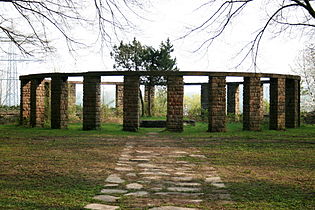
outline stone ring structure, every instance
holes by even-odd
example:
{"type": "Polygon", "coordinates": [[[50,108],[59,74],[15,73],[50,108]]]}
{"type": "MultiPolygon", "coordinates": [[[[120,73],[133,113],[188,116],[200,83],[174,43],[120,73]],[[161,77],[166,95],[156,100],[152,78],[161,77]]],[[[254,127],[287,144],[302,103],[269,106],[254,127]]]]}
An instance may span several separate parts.
{"type": "Polygon", "coordinates": [[[183,130],[183,116],[184,76],[208,76],[209,82],[205,84],[201,84],[201,96],[202,100],[208,109],[208,132],[224,132],[226,129],[226,119],[227,113],[233,112],[233,105],[238,99],[238,85],[241,83],[226,83],[226,77],[243,77],[243,130],[260,130],[260,126],[262,119],[261,111],[262,105],[262,97],[263,93],[262,82],[270,83],[270,119],[269,125],[270,129],[278,130],[282,130],[286,128],[297,128],[300,124],[300,77],[293,75],[272,74],[260,73],[228,72],[188,71],[167,72],[145,71],[105,71],[101,72],[69,73],[54,73],[36,74],[20,76],[21,83],[20,124],[23,125],[28,124],[33,127],[44,126],[44,105],[45,97],[51,97],[51,128],[59,129],[67,128],[68,114],[68,77],[83,77],[83,130],[91,130],[100,128],[100,110],[101,103],[100,99],[101,91],[101,76],[124,76],[123,89],[123,130],[128,131],[137,131],[139,128],[139,83],[140,76],[165,76],[167,79],[167,130],[179,132],[183,130]],[[45,79],[51,78],[50,85],[50,93],[45,92],[45,79]],[[267,80],[260,80],[265,77],[267,80]]]}

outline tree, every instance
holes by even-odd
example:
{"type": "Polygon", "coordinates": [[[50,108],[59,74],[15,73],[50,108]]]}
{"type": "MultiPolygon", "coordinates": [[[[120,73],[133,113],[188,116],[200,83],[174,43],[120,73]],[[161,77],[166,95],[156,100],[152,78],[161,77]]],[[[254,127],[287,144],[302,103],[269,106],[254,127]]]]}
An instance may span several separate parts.
{"type": "Polygon", "coordinates": [[[198,33],[204,31],[208,31],[208,38],[204,40],[197,50],[206,47],[208,47],[219,37],[233,24],[237,17],[245,13],[246,9],[251,9],[251,6],[261,3],[262,7],[266,12],[264,17],[262,17],[265,21],[259,26],[257,31],[249,42],[244,48],[245,52],[242,62],[249,57],[251,58],[255,67],[256,67],[257,58],[261,42],[266,32],[271,32],[275,37],[285,32],[292,31],[293,27],[297,27],[297,31],[301,32],[301,34],[309,34],[314,35],[315,23],[315,19],[314,0],[260,0],[262,1],[254,0],[205,0],[207,1],[197,9],[205,9],[211,11],[207,17],[199,24],[191,29],[182,39],[194,33],[198,33]],[[274,29],[271,31],[267,29],[274,29]]]}
{"type": "MultiPolygon", "coordinates": [[[[156,49],[151,46],[144,46],[138,41],[134,37],[134,40],[130,43],[126,43],[120,42],[119,46],[114,45],[113,50],[110,54],[113,59],[114,59],[115,63],[113,67],[117,70],[140,71],[178,71],[176,64],[176,58],[172,58],[171,54],[174,50],[173,46],[168,38],[165,42],[161,42],[160,48],[156,49]]],[[[165,78],[161,76],[147,76],[145,77],[141,77],[141,83],[147,85],[149,89],[149,93],[153,87],[157,84],[165,84],[165,78]]],[[[148,99],[149,104],[148,115],[151,116],[151,94],[149,94],[148,99]]],[[[142,115],[144,115],[144,103],[141,97],[142,109],[142,115]]]]}
{"type": "Polygon", "coordinates": [[[314,111],[315,101],[315,44],[310,44],[303,50],[299,58],[298,57],[297,68],[295,71],[297,73],[301,76],[302,79],[301,84],[301,93],[303,98],[302,102],[302,106],[305,111],[314,111]]]}
{"type": "Polygon", "coordinates": [[[136,10],[143,7],[141,1],[135,0],[97,0],[91,1],[69,0],[52,0],[48,1],[36,0],[0,0],[2,9],[0,11],[0,34],[1,41],[12,42],[16,45],[23,54],[28,55],[33,55],[37,51],[51,51],[50,39],[54,38],[51,32],[57,30],[65,39],[69,50],[75,50],[74,45],[85,45],[75,38],[74,30],[74,24],[76,27],[83,26],[79,29],[91,28],[98,35],[98,39],[104,43],[111,42],[112,37],[118,35],[118,30],[125,30],[134,26],[129,19],[129,14],[133,14],[139,16],[136,10]]]}

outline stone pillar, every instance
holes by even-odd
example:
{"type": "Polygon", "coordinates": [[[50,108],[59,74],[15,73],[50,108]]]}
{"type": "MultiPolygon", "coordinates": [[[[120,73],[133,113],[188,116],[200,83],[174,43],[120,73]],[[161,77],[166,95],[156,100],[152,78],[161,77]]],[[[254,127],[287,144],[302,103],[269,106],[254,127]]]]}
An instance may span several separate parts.
{"type": "Polygon", "coordinates": [[[139,93],[140,95],[139,86],[139,76],[124,76],[123,107],[123,130],[126,131],[138,131],[139,127],[139,93]]]}
{"type": "Polygon", "coordinates": [[[239,84],[237,83],[230,83],[228,84],[227,85],[227,113],[230,114],[236,115],[240,114],[239,105],[239,84]]]}
{"type": "Polygon", "coordinates": [[[51,104],[51,128],[56,129],[62,129],[67,128],[68,120],[68,88],[67,77],[54,76],[53,78],[52,76],[51,87],[51,99],[52,97],[51,104]]]}
{"type": "Polygon", "coordinates": [[[260,93],[261,91],[260,96],[260,107],[261,105],[260,112],[261,120],[263,123],[264,117],[265,111],[264,113],[266,106],[265,108],[264,99],[264,86],[262,82],[260,85],[260,93]]]}
{"type": "Polygon", "coordinates": [[[145,89],[144,100],[146,107],[145,105],[146,109],[145,112],[147,115],[148,116],[152,116],[152,111],[154,107],[154,102],[155,90],[155,86],[149,85],[145,85],[145,89]]]}
{"type": "Polygon", "coordinates": [[[99,129],[101,125],[100,123],[101,101],[100,97],[101,93],[101,77],[99,76],[92,75],[88,74],[84,74],[83,89],[83,130],[94,130],[99,129]]]}
{"type": "Polygon", "coordinates": [[[298,80],[290,79],[286,79],[285,86],[285,113],[285,123],[287,128],[296,128],[300,126],[300,81],[298,80]]]}
{"type": "Polygon", "coordinates": [[[206,118],[206,114],[208,110],[209,106],[209,84],[201,84],[201,99],[200,97],[201,101],[201,116],[204,121],[206,118]]]}
{"type": "Polygon", "coordinates": [[[44,82],[45,93],[45,97],[44,101],[45,105],[45,122],[49,122],[51,119],[51,82],[46,80],[44,82]]]}
{"type": "Polygon", "coordinates": [[[243,129],[245,130],[256,131],[260,130],[261,118],[261,84],[260,77],[246,77],[244,78],[243,109],[243,129]]]}
{"type": "Polygon", "coordinates": [[[76,84],[74,83],[68,83],[68,106],[71,107],[75,107],[76,105],[76,84]]]}
{"type": "Polygon", "coordinates": [[[269,128],[272,130],[284,130],[285,128],[285,79],[279,78],[270,78],[270,111],[269,128]]]}
{"type": "Polygon", "coordinates": [[[30,112],[30,123],[31,127],[43,127],[45,122],[45,89],[43,81],[43,79],[32,79],[31,82],[30,107],[31,107],[30,112]]]}
{"type": "Polygon", "coordinates": [[[124,89],[124,85],[116,85],[116,99],[115,97],[116,106],[117,114],[121,114],[123,110],[123,105],[124,89]]]}
{"type": "Polygon", "coordinates": [[[184,87],[183,76],[168,76],[167,83],[167,120],[166,124],[167,130],[172,131],[179,132],[183,131],[183,105],[184,87]]]}
{"type": "Polygon", "coordinates": [[[209,80],[209,112],[208,120],[209,118],[208,131],[211,132],[225,132],[226,130],[226,77],[222,76],[218,77],[211,77],[210,75],[209,80]]]}
{"type": "Polygon", "coordinates": [[[31,91],[31,81],[27,80],[21,80],[21,85],[20,108],[20,125],[28,125],[28,124],[30,121],[30,109],[31,111],[30,103],[31,97],[30,99],[31,91]]]}

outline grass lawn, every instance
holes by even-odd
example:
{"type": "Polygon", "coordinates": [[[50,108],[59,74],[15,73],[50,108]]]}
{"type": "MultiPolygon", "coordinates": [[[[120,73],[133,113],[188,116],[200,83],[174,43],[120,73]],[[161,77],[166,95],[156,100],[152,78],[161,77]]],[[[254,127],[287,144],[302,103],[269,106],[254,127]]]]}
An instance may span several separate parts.
{"type": "MultiPolygon", "coordinates": [[[[232,197],[233,203],[219,206],[223,209],[234,209],[238,208],[253,209],[315,209],[315,126],[303,126],[297,129],[290,129],[286,131],[270,131],[266,129],[260,132],[243,132],[240,123],[229,124],[227,133],[207,133],[207,124],[197,123],[196,127],[186,126],[184,133],[172,133],[158,129],[140,129],[139,133],[121,132],[122,126],[117,124],[109,124],[103,125],[101,130],[93,131],[81,131],[81,124],[71,124],[68,130],[55,130],[43,128],[25,128],[12,125],[0,125],[0,209],[80,209],[87,204],[93,202],[92,197],[101,190],[108,175],[114,172],[115,164],[126,142],[150,132],[158,132],[160,137],[180,139],[183,147],[191,147],[198,148],[208,159],[210,164],[217,169],[232,197]]],[[[209,199],[202,203],[200,207],[206,209],[213,209],[219,207],[209,199]]],[[[194,157],[186,161],[196,162],[194,157]]]]}

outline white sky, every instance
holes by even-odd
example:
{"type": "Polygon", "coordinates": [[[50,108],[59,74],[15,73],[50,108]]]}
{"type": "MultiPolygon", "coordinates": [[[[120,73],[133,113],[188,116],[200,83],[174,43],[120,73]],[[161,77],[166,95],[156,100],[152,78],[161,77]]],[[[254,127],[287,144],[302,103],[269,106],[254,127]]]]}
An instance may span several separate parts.
{"type": "MultiPolygon", "coordinates": [[[[187,38],[181,40],[177,40],[187,32],[186,27],[192,25],[200,23],[202,19],[207,17],[209,11],[199,10],[201,11],[192,11],[199,6],[202,0],[196,0],[192,1],[184,0],[153,0],[152,6],[150,7],[145,15],[151,21],[138,20],[139,30],[128,34],[124,39],[125,43],[131,40],[135,37],[142,43],[150,46],[158,47],[161,41],[165,41],[169,37],[173,44],[175,51],[173,56],[177,58],[177,64],[181,71],[235,71],[234,67],[238,64],[240,57],[235,57],[241,48],[254,36],[254,32],[257,28],[259,23],[262,21],[260,17],[265,11],[261,10],[260,5],[249,9],[246,13],[235,20],[232,25],[207,51],[203,50],[193,53],[192,52],[199,47],[200,43],[207,38],[208,34],[204,33],[194,34],[187,38]]],[[[112,71],[113,61],[109,55],[110,49],[104,49],[102,54],[95,49],[83,50],[79,51],[77,57],[72,57],[67,51],[65,47],[65,43],[58,40],[54,43],[58,50],[56,54],[47,59],[47,63],[29,63],[19,72],[23,74],[58,71],[63,72],[92,71],[112,71]]],[[[269,73],[289,73],[300,50],[303,48],[304,42],[302,38],[290,38],[286,34],[274,39],[270,39],[266,36],[262,43],[258,60],[259,71],[269,73]]],[[[248,71],[248,63],[245,62],[237,71],[248,71]]],[[[88,38],[89,32],[83,32],[79,35],[85,34],[88,38]]]]}

